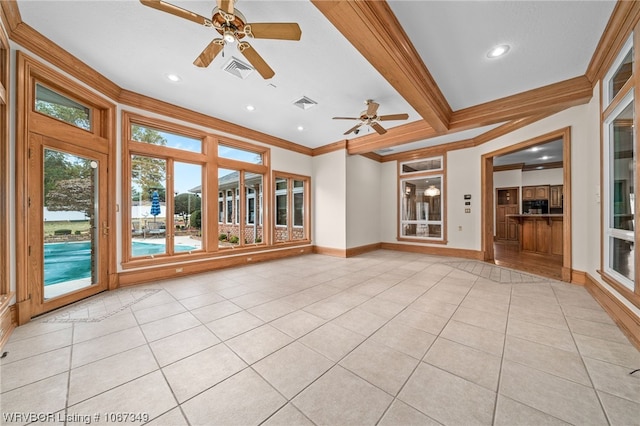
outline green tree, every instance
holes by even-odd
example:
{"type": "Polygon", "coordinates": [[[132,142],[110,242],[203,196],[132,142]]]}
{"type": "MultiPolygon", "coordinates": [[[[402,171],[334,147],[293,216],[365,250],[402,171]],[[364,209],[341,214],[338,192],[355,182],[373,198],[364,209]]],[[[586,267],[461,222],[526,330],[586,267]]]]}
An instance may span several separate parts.
{"type": "Polygon", "coordinates": [[[49,205],[50,197],[50,192],[56,188],[59,182],[71,179],[90,179],[93,171],[90,164],[92,160],[77,157],[73,155],[58,151],[45,149],[44,154],[44,174],[43,191],[45,206],[54,211],[49,205]]]}
{"type": "Polygon", "coordinates": [[[36,99],[35,108],[37,111],[60,120],[74,125],[85,130],[90,130],[91,128],[89,109],[85,108],[78,104],[77,107],[68,106],[36,99]]]}
{"type": "Polygon", "coordinates": [[[76,178],[56,181],[55,187],[49,192],[49,200],[46,208],[52,211],[83,211],[87,217],[92,217],[94,208],[94,190],[91,178],[86,177],[84,178],[76,178]]]}
{"type": "Polygon", "coordinates": [[[190,226],[194,228],[199,229],[201,228],[201,210],[196,210],[191,214],[190,221],[190,226]]]}
{"type": "Polygon", "coordinates": [[[201,206],[201,199],[197,195],[190,193],[183,193],[178,195],[174,199],[174,214],[182,216],[184,222],[186,223],[188,216],[196,210],[200,210],[201,206]]]}
{"type": "MultiPolygon", "coordinates": [[[[132,189],[132,194],[135,193],[144,201],[149,201],[154,190],[158,191],[161,203],[166,201],[165,186],[164,184],[166,176],[166,162],[162,159],[136,155],[132,156],[131,165],[132,189]]],[[[136,125],[132,125],[131,129],[132,133],[132,140],[161,146],[165,146],[168,142],[164,136],[156,130],[136,125]]]]}

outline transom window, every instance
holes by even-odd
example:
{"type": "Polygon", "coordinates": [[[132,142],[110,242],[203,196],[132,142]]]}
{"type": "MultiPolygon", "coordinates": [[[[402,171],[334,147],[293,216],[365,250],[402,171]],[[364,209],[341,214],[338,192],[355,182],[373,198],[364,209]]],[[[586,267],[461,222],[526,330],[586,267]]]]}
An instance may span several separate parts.
{"type": "Polygon", "coordinates": [[[92,131],[91,108],[57,92],[39,83],[35,83],[35,111],[49,116],[88,131],[92,131]]]}

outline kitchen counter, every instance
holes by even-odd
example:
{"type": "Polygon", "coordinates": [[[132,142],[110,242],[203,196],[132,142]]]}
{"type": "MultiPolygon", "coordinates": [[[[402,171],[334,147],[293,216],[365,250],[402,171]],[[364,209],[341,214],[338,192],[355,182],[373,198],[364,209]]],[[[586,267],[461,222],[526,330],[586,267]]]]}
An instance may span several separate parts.
{"type": "Polygon", "coordinates": [[[518,222],[518,234],[520,250],[555,256],[563,256],[563,214],[510,214],[505,216],[511,220],[518,222]]]}
{"type": "Polygon", "coordinates": [[[562,218],[564,214],[509,214],[505,215],[508,217],[519,218],[537,218],[535,217],[542,218],[562,218]]]}

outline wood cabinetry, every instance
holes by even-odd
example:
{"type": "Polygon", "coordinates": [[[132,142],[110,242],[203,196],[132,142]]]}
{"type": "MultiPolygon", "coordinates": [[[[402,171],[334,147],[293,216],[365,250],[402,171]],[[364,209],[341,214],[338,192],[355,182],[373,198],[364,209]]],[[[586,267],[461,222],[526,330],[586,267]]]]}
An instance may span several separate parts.
{"type": "Polygon", "coordinates": [[[563,208],[563,185],[556,185],[550,186],[549,195],[549,208],[563,208]]]}
{"type": "Polygon", "coordinates": [[[511,188],[498,188],[496,191],[496,225],[495,236],[496,240],[508,240],[517,241],[518,237],[518,223],[515,221],[507,217],[507,215],[514,215],[518,214],[519,205],[518,196],[518,187],[513,187],[511,188]]]}
{"type": "Polygon", "coordinates": [[[518,215],[517,217],[520,222],[520,246],[522,251],[526,251],[555,256],[563,256],[563,220],[562,215],[518,215]]]}
{"type": "Polygon", "coordinates": [[[549,185],[542,185],[538,186],[526,186],[522,187],[522,200],[545,200],[549,199],[549,185]]]}

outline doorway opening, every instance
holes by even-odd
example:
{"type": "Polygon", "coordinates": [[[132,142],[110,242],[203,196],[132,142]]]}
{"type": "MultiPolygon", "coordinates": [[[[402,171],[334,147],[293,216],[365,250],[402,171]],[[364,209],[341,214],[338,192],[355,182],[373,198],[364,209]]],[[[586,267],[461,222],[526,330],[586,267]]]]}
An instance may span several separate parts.
{"type": "Polygon", "coordinates": [[[482,158],[482,244],[485,261],[499,265],[569,282],[571,278],[571,226],[570,129],[567,128],[485,154],[482,158]]]}

